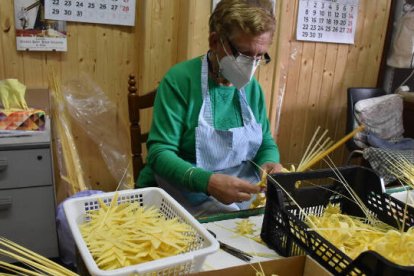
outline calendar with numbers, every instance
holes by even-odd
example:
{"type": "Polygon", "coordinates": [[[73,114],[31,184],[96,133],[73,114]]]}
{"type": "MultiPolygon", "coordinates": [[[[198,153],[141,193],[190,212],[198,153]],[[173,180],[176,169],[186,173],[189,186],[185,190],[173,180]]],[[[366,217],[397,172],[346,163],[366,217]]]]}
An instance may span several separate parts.
{"type": "Polygon", "coordinates": [[[327,42],[353,44],[354,42],[356,23],[358,12],[359,0],[299,0],[299,6],[296,36],[297,40],[327,42]]]}
{"type": "Polygon", "coordinates": [[[93,23],[104,24],[124,25],[131,26],[135,25],[135,7],[136,3],[135,0],[45,0],[45,18],[49,19],[69,21],[73,21],[93,23]]]}

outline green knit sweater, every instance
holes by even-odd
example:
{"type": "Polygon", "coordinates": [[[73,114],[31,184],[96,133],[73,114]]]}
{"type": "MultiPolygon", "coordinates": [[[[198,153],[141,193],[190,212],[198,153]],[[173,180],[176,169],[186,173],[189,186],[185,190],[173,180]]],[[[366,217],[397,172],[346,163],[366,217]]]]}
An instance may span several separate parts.
{"type": "MultiPolygon", "coordinates": [[[[199,168],[195,168],[196,161],[195,138],[195,129],[198,125],[198,118],[202,103],[201,78],[201,70],[202,56],[177,64],[168,71],[158,87],[153,113],[153,119],[147,143],[148,153],[146,166],[137,180],[136,187],[155,186],[154,173],[173,183],[181,185],[191,191],[207,193],[207,187],[209,179],[213,172],[199,168]]],[[[243,125],[238,92],[235,87],[219,86],[209,79],[209,89],[215,128],[225,130],[243,125]]],[[[259,150],[253,161],[259,165],[269,162],[279,162],[279,151],[270,133],[264,97],[260,86],[255,78],[245,87],[247,101],[258,123],[262,123],[263,141],[259,150]]]]}

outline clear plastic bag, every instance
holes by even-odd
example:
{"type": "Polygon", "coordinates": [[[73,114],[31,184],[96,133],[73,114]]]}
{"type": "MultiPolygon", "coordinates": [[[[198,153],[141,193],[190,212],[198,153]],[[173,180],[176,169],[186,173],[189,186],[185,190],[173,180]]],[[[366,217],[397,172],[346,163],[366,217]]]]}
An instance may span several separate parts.
{"type": "Polygon", "coordinates": [[[82,128],[85,132],[97,145],[108,170],[117,182],[116,189],[120,190],[133,188],[133,181],[131,160],[130,153],[128,128],[117,112],[116,104],[106,95],[104,91],[85,74],[82,74],[79,78],[66,82],[62,87],[62,89],[68,111],[74,122],[82,128]]]}

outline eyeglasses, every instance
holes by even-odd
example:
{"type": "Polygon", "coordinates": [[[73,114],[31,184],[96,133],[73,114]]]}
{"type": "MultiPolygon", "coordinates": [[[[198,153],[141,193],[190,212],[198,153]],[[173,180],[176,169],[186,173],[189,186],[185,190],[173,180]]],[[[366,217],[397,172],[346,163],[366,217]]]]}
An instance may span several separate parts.
{"type": "Polygon", "coordinates": [[[256,56],[254,57],[243,54],[235,47],[229,39],[225,39],[227,40],[234,57],[237,58],[238,56],[242,56],[247,59],[254,61],[259,62],[260,65],[264,65],[269,63],[271,60],[271,58],[268,53],[265,53],[259,56],[256,56]]]}

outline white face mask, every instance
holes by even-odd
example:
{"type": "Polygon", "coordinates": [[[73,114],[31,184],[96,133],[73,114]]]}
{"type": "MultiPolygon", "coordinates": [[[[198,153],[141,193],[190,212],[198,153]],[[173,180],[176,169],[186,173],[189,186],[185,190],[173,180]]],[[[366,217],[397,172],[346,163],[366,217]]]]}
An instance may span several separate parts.
{"type": "Polygon", "coordinates": [[[253,60],[246,57],[240,55],[236,58],[232,55],[228,54],[224,47],[223,42],[221,42],[224,49],[227,55],[220,60],[219,63],[220,71],[224,78],[225,78],[229,81],[240,90],[242,88],[249,83],[253,76],[259,64],[260,60],[253,60]]]}

